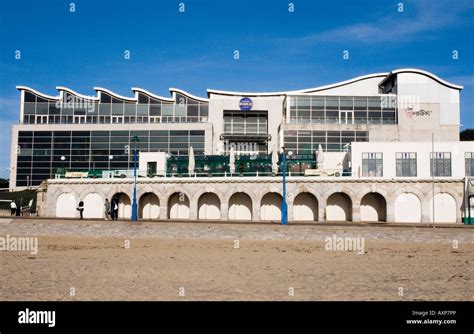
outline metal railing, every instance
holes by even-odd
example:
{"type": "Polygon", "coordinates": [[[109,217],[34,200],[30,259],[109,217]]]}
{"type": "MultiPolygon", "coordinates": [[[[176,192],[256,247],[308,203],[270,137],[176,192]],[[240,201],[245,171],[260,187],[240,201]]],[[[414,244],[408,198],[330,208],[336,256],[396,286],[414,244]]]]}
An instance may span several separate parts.
{"type": "Polygon", "coordinates": [[[370,125],[375,124],[375,125],[379,124],[384,125],[392,125],[397,124],[396,118],[372,118],[368,117],[364,118],[360,118],[348,119],[336,117],[314,118],[292,117],[291,116],[289,124],[330,124],[353,125],[363,124],[370,125]]]}

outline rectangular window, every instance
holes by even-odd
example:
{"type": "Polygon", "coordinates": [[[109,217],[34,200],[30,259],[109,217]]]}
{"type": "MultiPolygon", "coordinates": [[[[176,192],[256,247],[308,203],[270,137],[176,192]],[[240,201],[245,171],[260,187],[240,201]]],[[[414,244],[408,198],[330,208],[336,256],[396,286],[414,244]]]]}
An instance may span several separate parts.
{"type": "Polygon", "coordinates": [[[465,155],[465,176],[474,176],[474,152],[466,152],[465,155]]]}
{"type": "Polygon", "coordinates": [[[362,177],[383,177],[383,153],[362,153],[362,177]]]}
{"type": "Polygon", "coordinates": [[[447,177],[451,176],[451,152],[433,152],[429,154],[431,159],[430,168],[430,176],[436,176],[447,177]]]}
{"type": "Polygon", "coordinates": [[[417,158],[415,152],[402,152],[400,153],[396,153],[396,177],[417,177],[417,158]]]}

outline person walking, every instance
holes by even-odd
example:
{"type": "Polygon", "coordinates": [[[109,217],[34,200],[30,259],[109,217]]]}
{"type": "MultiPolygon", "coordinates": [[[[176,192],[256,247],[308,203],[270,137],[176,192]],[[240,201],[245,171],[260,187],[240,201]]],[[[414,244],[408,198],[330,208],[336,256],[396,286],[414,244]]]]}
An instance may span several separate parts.
{"type": "Polygon", "coordinates": [[[12,217],[14,215],[16,215],[17,207],[16,203],[13,199],[10,204],[11,212],[12,217]]]}
{"type": "Polygon", "coordinates": [[[118,220],[118,203],[116,198],[113,198],[112,201],[111,207],[112,215],[112,219],[114,220],[118,220]]]}
{"type": "MultiPolygon", "coordinates": [[[[105,220],[107,221],[110,214],[111,214],[110,209],[111,211],[111,205],[107,197],[105,200],[104,206],[104,210],[105,220]]],[[[113,217],[112,218],[113,220],[113,217]]]]}
{"type": "Polygon", "coordinates": [[[84,203],[83,201],[80,201],[78,206],[77,209],[78,210],[80,214],[80,218],[81,220],[83,219],[84,203]]]}

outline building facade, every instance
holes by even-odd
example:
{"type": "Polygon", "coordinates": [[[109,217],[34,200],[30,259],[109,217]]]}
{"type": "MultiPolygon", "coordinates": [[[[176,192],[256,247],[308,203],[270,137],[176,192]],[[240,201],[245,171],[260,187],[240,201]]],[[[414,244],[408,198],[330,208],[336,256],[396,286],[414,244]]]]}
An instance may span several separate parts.
{"type": "MultiPolygon", "coordinates": [[[[416,69],[402,69],[389,72],[367,75],[331,85],[294,91],[262,93],[224,91],[209,89],[206,98],[197,97],[179,89],[170,88],[171,98],[162,97],[140,88],[132,88],[133,97],[122,96],[96,86],[96,96],[86,96],[64,87],[57,87],[58,96],[46,95],[24,86],[17,87],[21,94],[20,122],[13,127],[10,175],[11,190],[40,185],[45,179],[52,188],[75,181],[101,188],[110,183],[124,184],[125,180],[53,180],[61,171],[130,170],[133,166],[133,137],[140,139],[137,148],[140,152],[164,152],[169,157],[187,157],[192,146],[195,156],[229,156],[231,149],[235,155],[265,156],[284,148],[290,158],[310,157],[311,163],[301,163],[297,169],[290,168],[289,182],[308,187],[310,195],[317,196],[313,184],[326,182],[324,174],[313,176],[305,170],[321,169],[317,161],[317,151],[324,151],[325,164],[341,170],[342,178],[333,182],[344,184],[341,188],[366,187],[368,181],[376,185],[370,192],[381,192],[395,201],[391,194],[407,182],[423,194],[415,218],[400,218],[392,209],[396,206],[385,198],[385,214],[377,214],[377,220],[404,220],[428,221],[429,196],[425,190],[427,182],[434,177],[454,199],[446,201],[454,208],[448,220],[460,221],[462,216],[464,177],[473,175],[474,144],[470,142],[459,143],[460,111],[460,92],[463,87],[445,81],[431,73],[416,69]]],[[[228,210],[248,212],[233,216],[223,208],[223,195],[215,194],[219,200],[219,214],[215,211],[212,217],[235,219],[245,218],[271,220],[276,217],[278,210],[262,208],[258,195],[250,195],[252,208],[242,204],[232,208],[227,201],[228,210]],[[271,210],[270,217],[254,210],[271,210]]],[[[171,199],[159,198],[160,185],[170,187],[175,183],[181,186],[202,182],[212,184],[218,181],[205,177],[181,180],[168,179],[164,180],[143,176],[138,183],[153,186],[160,209],[154,208],[153,218],[159,211],[162,219],[182,217],[168,210],[171,199]]],[[[331,213],[331,205],[322,207],[306,198],[317,211],[306,209],[304,218],[347,220],[358,219],[361,208],[352,206],[363,199],[356,196],[337,215],[331,213]]],[[[199,217],[199,197],[190,205],[194,195],[188,194],[188,218],[199,217]]],[[[249,182],[240,175],[225,178],[229,186],[249,182]]],[[[57,208],[58,198],[43,194],[42,200],[53,201],[51,208],[57,208]]],[[[267,174],[266,184],[275,183],[270,187],[278,194],[278,178],[272,181],[267,174]]],[[[315,200],[326,203],[332,194],[324,194],[315,200]]],[[[66,214],[49,209],[46,214],[52,216],[66,214]]],[[[69,194],[70,199],[86,194],[69,194]]],[[[270,202],[270,207],[279,201],[275,197],[270,202]]],[[[122,217],[127,217],[126,208],[122,217]]]]}

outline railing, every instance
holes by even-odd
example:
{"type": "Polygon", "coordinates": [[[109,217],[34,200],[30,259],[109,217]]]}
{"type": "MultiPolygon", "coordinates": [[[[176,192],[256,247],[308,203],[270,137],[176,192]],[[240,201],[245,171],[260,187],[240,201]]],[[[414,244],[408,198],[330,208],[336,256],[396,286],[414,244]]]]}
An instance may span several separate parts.
{"type": "Polygon", "coordinates": [[[292,124],[332,124],[351,125],[364,124],[368,125],[377,124],[393,125],[396,124],[396,118],[372,118],[368,117],[366,118],[362,118],[346,119],[337,117],[315,118],[310,118],[312,119],[300,117],[299,118],[295,117],[291,117],[289,123],[292,124]]]}
{"type": "Polygon", "coordinates": [[[71,116],[49,115],[24,115],[24,119],[19,121],[19,124],[157,124],[164,123],[162,124],[177,123],[204,123],[208,122],[208,116],[116,116],[86,115],[88,116],[80,115],[71,116]]]}
{"type": "MultiPolygon", "coordinates": [[[[189,172],[168,172],[165,174],[160,173],[156,174],[149,174],[145,177],[154,178],[191,178],[214,177],[281,177],[282,175],[281,171],[276,173],[270,172],[262,172],[258,171],[252,172],[238,172],[232,173],[225,171],[227,172],[198,172],[190,174],[189,172]]],[[[84,179],[92,179],[129,178],[133,178],[133,170],[127,170],[127,172],[121,171],[117,174],[116,171],[111,171],[106,177],[97,175],[93,175],[85,177],[67,177],[63,174],[55,174],[55,179],[75,179],[79,178],[84,179]]],[[[303,172],[297,172],[287,171],[287,176],[290,177],[328,177],[321,175],[307,175],[303,172]]],[[[338,174],[327,176],[352,176],[351,172],[345,171],[338,174]]],[[[143,178],[144,175],[137,174],[139,178],[143,178]]]]}

